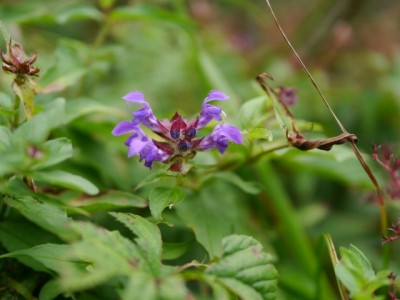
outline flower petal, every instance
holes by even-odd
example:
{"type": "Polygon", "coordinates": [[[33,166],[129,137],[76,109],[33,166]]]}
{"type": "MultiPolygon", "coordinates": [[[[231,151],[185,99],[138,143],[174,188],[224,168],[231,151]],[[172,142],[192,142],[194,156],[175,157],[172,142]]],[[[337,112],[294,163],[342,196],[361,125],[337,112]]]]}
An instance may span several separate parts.
{"type": "Polygon", "coordinates": [[[133,91],[121,98],[129,102],[134,102],[141,103],[149,105],[147,101],[145,99],[143,93],[142,93],[139,91],[133,91]]]}
{"type": "Polygon", "coordinates": [[[206,126],[211,120],[215,119],[219,121],[223,120],[221,119],[222,109],[216,106],[209,104],[207,104],[207,102],[215,100],[225,100],[229,98],[227,95],[220,91],[216,90],[212,90],[204,100],[202,105],[202,109],[200,114],[199,116],[198,123],[196,129],[200,129],[206,126]]]}
{"type": "Polygon", "coordinates": [[[216,148],[218,149],[220,153],[224,153],[230,141],[238,144],[242,144],[242,136],[239,130],[235,126],[223,124],[223,125],[217,125],[210,135],[203,138],[197,147],[198,149],[203,150],[208,150],[216,148]]]}
{"type": "Polygon", "coordinates": [[[132,156],[136,155],[142,151],[145,146],[150,142],[148,141],[144,141],[138,137],[132,137],[129,144],[128,157],[132,157],[132,156]]]}
{"type": "Polygon", "coordinates": [[[220,130],[224,136],[228,137],[231,141],[237,144],[241,144],[242,142],[242,136],[239,130],[239,129],[234,126],[225,124],[223,124],[222,126],[221,124],[220,130]]]}
{"type": "Polygon", "coordinates": [[[211,90],[206,98],[205,98],[203,103],[206,103],[213,100],[225,100],[229,98],[227,95],[222,92],[218,90],[211,90]]]}
{"type": "Polygon", "coordinates": [[[116,125],[112,131],[113,136],[117,136],[132,132],[138,127],[136,127],[130,122],[126,121],[122,121],[116,125]]]}

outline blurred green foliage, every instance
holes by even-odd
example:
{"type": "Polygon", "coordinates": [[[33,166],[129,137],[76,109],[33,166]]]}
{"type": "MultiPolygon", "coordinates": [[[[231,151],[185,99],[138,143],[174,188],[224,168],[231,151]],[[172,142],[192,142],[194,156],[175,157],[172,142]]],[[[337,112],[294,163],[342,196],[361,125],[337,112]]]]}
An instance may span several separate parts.
{"type": "MultiPolygon", "coordinates": [[[[329,232],[337,246],[356,245],[370,260],[375,270],[388,269],[400,273],[397,243],[384,253],[381,246],[379,206],[371,201],[373,191],[371,183],[348,146],[335,146],[331,152],[317,151],[303,152],[287,146],[284,132],[274,114],[274,105],[253,80],[262,70],[274,75],[273,85],[296,87],[300,99],[293,110],[304,132],[321,137],[338,135],[338,128],[280,36],[263,1],[154,0],[150,1],[86,0],[56,1],[33,0],[3,1],[0,5],[2,36],[0,47],[5,53],[10,36],[23,45],[27,54],[38,52],[36,66],[41,69],[36,88],[34,117],[26,122],[22,107],[17,110],[11,85],[14,76],[4,73],[0,77],[0,191],[2,199],[0,215],[0,292],[4,299],[116,299],[188,299],[189,292],[197,299],[338,299],[332,265],[319,239],[322,233],[329,232]],[[130,118],[131,108],[120,98],[131,90],[142,90],[159,118],[169,118],[176,112],[193,117],[200,111],[202,101],[210,89],[220,89],[230,96],[230,101],[222,104],[228,120],[242,129],[245,139],[244,145],[230,145],[226,154],[199,153],[195,159],[196,167],[178,182],[160,166],[148,171],[135,157],[128,160],[122,138],[112,136],[111,132],[116,123],[130,118]],[[33,179],[39,191],[34,193],[24,181],[25,177],[33,179]],[[276,275],[274,265],[279,272],[279,289],[275,296],[276,275]],[[17,115],[21,126],[13,127],[17,115]]],[[[272,3],[287,33],[311,70],[334,110],[349,131],[356,134],[365,157],[384,185],[385,177],[369,158],[371,154],[371,143],[392,143],[400,151],[398,136],[400,105],[400,52],[397,44],[400,4],[392,1],[332,1],[291,0],[272,3]]],[[[388,208],[390,223],[399,217],[399,205],[390,201],[388,208]]]]}

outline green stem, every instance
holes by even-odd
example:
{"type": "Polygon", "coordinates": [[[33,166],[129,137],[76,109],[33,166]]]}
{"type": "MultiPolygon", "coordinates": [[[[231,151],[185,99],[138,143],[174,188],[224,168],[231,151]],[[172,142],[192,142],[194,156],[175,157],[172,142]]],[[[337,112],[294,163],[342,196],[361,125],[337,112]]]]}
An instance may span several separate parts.
{"type": "MultiPolygon", "coordinates": [[[[260,160],[254,167],[254,176],[260,181],[268,195],[268,205],[273,207],[276,218],[279,220],[282,232],[282,237],[288,248],[292,250],[291,253],[300,266],[309,277],[314,277],[317,271],[318,265],[318,261],[316,255],[311,247],[308,237],[300,222],[282,183],[270,163],[266,160],[260,160]]],[[[335,299],[334,294],[326,279],[323,282],[324,299],[335,299]]]]}
{"type": "Polygon", "coordinates": [[[16,128],[18,127],[19,123],[19,118],[20,102],[21,102],[19,97],[16,94],[14,104],[14,108],[15,114],[11,122],[11,128],[15,129],[16,128]]]}

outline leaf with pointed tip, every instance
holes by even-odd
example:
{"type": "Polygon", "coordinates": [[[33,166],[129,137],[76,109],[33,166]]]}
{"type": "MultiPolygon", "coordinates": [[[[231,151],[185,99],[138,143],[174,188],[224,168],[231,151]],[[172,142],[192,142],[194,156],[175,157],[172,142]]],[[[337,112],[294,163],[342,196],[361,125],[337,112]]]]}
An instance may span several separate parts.
{"type": "Polygon", "coordinates": [[[64,124],[65,118],[64,105],[65,107],[65,99],[61,98],[53,100],[51,104],[42,112],[36,115],[34,115],[32,119],[24,123],[19,127],[15,131],[13,135],[13,142],[17,145],[23,145],[30,144],[39,145],[44,142],[47,138],[51,130],[63,124],[64,124]]]}
{"type": "Polygon", "coordinates": [[[6,203],[17,210],[29,220],[46,230],[54,234],[63,239],[68,240],[72,239],[76,237],[76,233],[68,226],[71,222],[73,220],[66,215],[65,211],[55,206],[48,203],[39,201],[29,196],[14,198],[6,197],[6,203]]]}
{"type": "Polygon", "coordinates": [[[72,264],[72,262],[63,258],[70,249],[70,246],[66,245],[48,244],[43,244],[30,248],[18,250],[5,254],[1,255],[0,258],[12,257],[13,258],[24,258],[28,257],[32,259],[38,263],[36,266],[38,271],[45,271],[49,272],[51,271],[59,273],[64,268],[68,265],[72,264]]]}
{"type": "Polygon", "coordinates": [[[59,163],[73,156],[73,150],[72,145],[70,140],[64,137],[55,139],[51,140],[45,142],[39,151],[42,151],[42,156],[36,164],[33,167],[34,170],[39,170],[59,163]]]}
{"type": "Polygon", "coordinates": [[[69,250],[65,255],[64,260],[77,261],[83,263],[86,267],[81,267],[82,265],[71,264],[64,267],[61,271],[61,275],[60,284],[63,290],[70,291],[76,291],[89,288],[106,282],[115,276],[121,275],[128,276],[135,270],[141,270],[147,273],[149,270],[148,266],[142,259],[136,245],[123,236],[117,231],[109,231],[86,222],[75,222],[70,226],[81,235],[81,239],[71,244],[69,250]]]}
{"type": "Polygon", "coordinates": [[[53,171],[37,171],[32,173],[32,177],[36,180],[59,186],[76,190],[84,192],[90,195],[94,195],[99,192],[98,188],[92,183],[83,177],[59,170],[55,170],[53,171]]]}
{"type": "Polygon", "coordinates": [[[224,238],[222,242],[223,256],[215,263],[210,265],[205,274],[214,276],[215,281],[221,282],[224,286],[234,294],[243,299],[265,300],[276,299],[277,283],[277,272],[272,263],[273,261],[272,256],[264,252],[260,243],[252,237],[241,235],[231,235],[224,238]]]}
{"type": "Polygon", "coordinates": [[[148,203],[146,200],[134,194],[127,192],[110,190],[104,193],[101,193],[95,196],[77,197],[67,203],[74,207],[78,207],[90,212],[107,211],[111,211],[117,209],[135,207],[144,208],[142,207],[147,207],[148,203]]]}
{"type": "Polygon", "coordinates": [[[135,240],[142,257],[146,260],[148,264],[151,268],[153,276],[159,276],[161,263],[160,264],[161,254],[161,245],[162,247],[161,235],[157,225],[140,216],[131,214],[111,212],[110,214],[134,233],[137,237],[135,240]]]}
{"type": "Polygon", "coordinates": [[[358,248],[351,244],[349,248],[340,247],[341,260],[335,265],[335,273],[338,278],[350,292],[350,296],[355,299],[370,299],[375,298],[376,291],[382,287],[387,286],[391,283],[388,278],[390,271],[386,270],[381,271],[376,274],[367,258],[358,248]]]}
{"type": "Polygon", "coordinates": [[[149,196],[150,206],[150,210],[154,218],[158,221],[162,220],[161,215],[162,211],[167,207],[171,205],[175,205],[184,199],[185,195],[181,188],[173,187],[157,187],[151,191],[149,196]]]}

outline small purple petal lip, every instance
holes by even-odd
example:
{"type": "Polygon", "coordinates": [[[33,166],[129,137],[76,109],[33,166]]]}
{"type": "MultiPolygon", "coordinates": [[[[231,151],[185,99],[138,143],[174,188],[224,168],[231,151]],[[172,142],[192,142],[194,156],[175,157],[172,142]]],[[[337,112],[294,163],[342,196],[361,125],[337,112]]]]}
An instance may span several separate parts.
{"type": "Polygon", "coordinates": [[[118,123],[112,131],[113,136],[117,136],[132,132],[134,131],[136,127],[130,122],[126,121],[121,121],[123,122],[118,123]]]}
{"type": "Polygon", "coordinates": [[[147,101],[145,99],[143,93],[142,93],[139,91],[133,91],[121,98],[129,102],[134,102],[141,103],[149,105],[147,101]]]}
{"type": "Polygon", "coordinates": [[[218,90],[212,90],[212,92],[211,90],[205,99],[204,98],[204,103],[214,100],[225,100],[229,98],[227,95],[222,92],[218,90]]]}
{"type": "Polygon", "coordinates": [[[239,130],[234,126],[224,124],[216,126],[212,133],[204,138],[200,143],[198,147],[203,150],[208,150],[216,148],[223,154],[228,145],[229,141],[231,141],[237,144],[242,144],[242,136],[239,130]]]}

